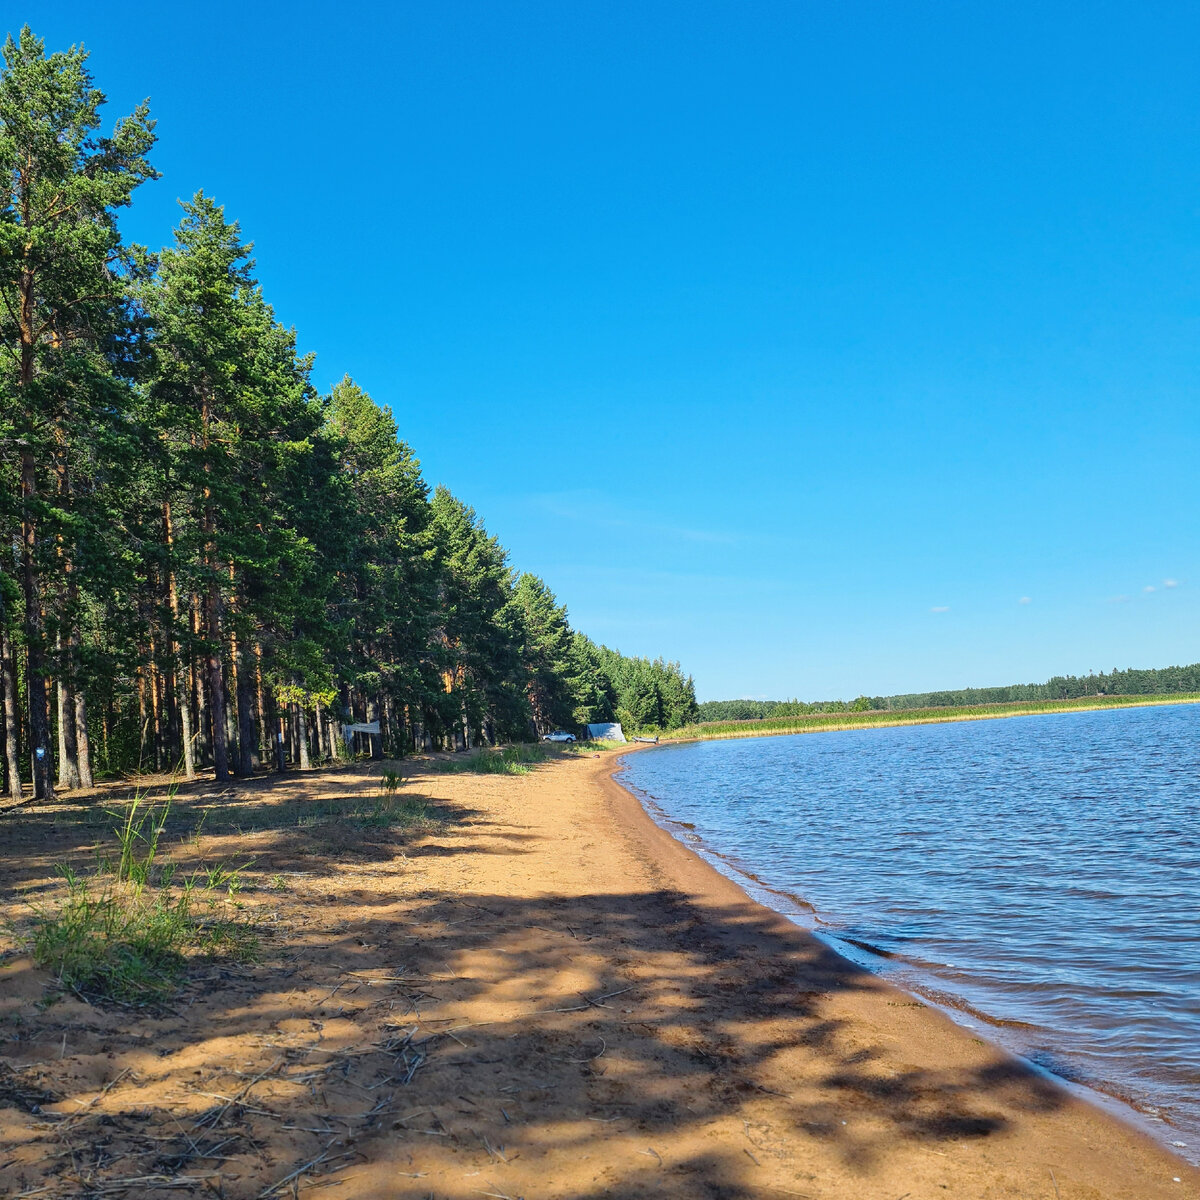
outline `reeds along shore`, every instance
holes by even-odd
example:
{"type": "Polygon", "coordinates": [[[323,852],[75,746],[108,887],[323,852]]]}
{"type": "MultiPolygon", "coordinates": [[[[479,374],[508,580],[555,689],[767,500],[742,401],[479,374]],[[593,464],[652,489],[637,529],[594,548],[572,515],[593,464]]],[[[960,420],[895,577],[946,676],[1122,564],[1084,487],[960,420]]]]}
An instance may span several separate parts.
{"type": "Polygon", "coordinates": [[[1058,701],[1029,701],[907,710],[874,710],[862,712],[821,713],[757,720],[712,722],[690,725],[662,734],[663,740],[679,741],[720,739],[845,730],[861,728],[929,724],[1108,709],[1194,703],[1200,702],[1200,692],[1164,695],[1116,696],[1096,696],[1058,701]]]}

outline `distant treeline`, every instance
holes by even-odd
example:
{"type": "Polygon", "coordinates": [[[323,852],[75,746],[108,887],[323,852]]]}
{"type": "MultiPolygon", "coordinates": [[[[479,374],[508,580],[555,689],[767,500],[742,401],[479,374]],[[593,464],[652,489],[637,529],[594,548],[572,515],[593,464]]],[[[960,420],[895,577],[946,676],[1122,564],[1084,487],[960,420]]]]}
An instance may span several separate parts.
{"type": "Polygon", "coordinates": [[[853,701],[837,700],[808,703],[797,700],[773,701],[741,700],[709,701],[699,705],[699,722],[757,720],[822,713],[877,711],[894,711],[1032,701],[1079,699],[1091,696],[1158,695],[1200,692],[1200,664],[1153,669],[1128,669],[1084,676],[1054,676],[1046,682],[870,697],[860,696],[853,701]]]}

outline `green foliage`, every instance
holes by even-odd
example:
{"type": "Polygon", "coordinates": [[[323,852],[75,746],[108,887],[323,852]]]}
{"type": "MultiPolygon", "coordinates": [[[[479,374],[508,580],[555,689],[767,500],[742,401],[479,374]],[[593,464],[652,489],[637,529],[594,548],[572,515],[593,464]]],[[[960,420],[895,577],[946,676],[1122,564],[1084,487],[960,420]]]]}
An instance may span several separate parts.
{"type": "Polygon", "coordinates": [[[527,674],[527,690],[535,730],[540,735],[574,722],[577,698],[575,649],[565,606],[558,605],[553,594],[541,579],[526,572],[516,581],[515,598],[523,644],[523,658],[527,674]]]}
{"type": "MultiPolygon", "coordinates": [[[[252,248],[235,219],[204,190],[182,202],[180,220],[160,254],[122,243],[115,215],[155,172],[148,159],[155,133],[145,105],[101,135],[102,93],[93,85],[82,49],[51,55],[27,28],[6,43],[0,78],[0,333],[10,352],[0,367],[0,442],[20,450],[0,457],[0,540],[18,552],[0,565],[0,648],[25,713],[0,761],[15,799],[30,746],[44,747],[38,794],[47,796],[58,743],[60,785],[73,788],[94,767],[105,774],[212,766],[218,778],[345,753],[338,725],[380,722],[371,754],[399,758],[413,748],[472,748],[625,715],[630,728],[675,726],[694,717],[694,689],[675,664],[621,656],[571,629],[566,610],[540,578],[514,573],[505,550],[474,510],[442,487],[431,490],[391,411],[346,376],[324,398],[316,395],[294,331],[281,326],[256,279],[252,248]]],[[[128,816],[118,882],[145,888],[160,820],[134,807],[128,816]]]]}
{"type": "Polygon", "coordinates": [[[156,859],[159,839],[170,811],[170,800],[161,809],[153,806],[143,810],[142,803],[143,797],[138,795],[123,814],[106,810],[106,815],[117,820],[114,830],[118,844],[118,857],[113,869],[118,882],[128,884],[139,893],[147,884],[156,859]]]}
{"type": "Polygon", "coordinates": [[[607,682],[614,706],[613,719],[620,721],[627,735],[677,729],[697,718],[694,682],[690,676],[685,677],[679,664],[661,659],[631,658],[602,646],[597,651],[600,672],[607,682]]]}

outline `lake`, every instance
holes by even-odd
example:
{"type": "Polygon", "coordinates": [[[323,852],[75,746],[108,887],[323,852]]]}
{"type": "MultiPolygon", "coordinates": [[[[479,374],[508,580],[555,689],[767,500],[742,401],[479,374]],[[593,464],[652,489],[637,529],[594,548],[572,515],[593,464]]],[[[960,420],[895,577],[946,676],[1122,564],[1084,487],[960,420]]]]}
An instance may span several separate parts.
{"type": "Polygon", "coordinates": [[[848,956],[953,1011],[958,1019],[1068,1080],[1088,1085],[1135,1108],[1163,1141],[1196,1163],[1200,1153],[1200,705],[1178,705],[683,744],[631,754],[619,779],[642,797],[653,817],[761,899],[815,931],[848,956]]]}

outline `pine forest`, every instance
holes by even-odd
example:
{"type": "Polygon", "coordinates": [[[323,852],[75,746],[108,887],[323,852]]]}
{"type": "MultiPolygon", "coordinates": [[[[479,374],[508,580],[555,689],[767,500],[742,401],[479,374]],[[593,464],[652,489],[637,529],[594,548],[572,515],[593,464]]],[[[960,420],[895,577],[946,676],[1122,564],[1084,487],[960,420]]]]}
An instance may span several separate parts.
{"type": "Polygon", "coordinates": [[[13,800],[89,786],[98,778],[138,771],[214,772],[217,781],[362,753],[378,757],[521,740],[592,721],[621,720],[630,729],[677,727],[696,718],[695,687],[676,663],[622,656],[570,628],[566,610],[540,578],[518,573],[477,512],[442,487],[431,488],[390,412],[347,376],[324,396],[313,387],[311,357],[298,352],[296,333],[279,322],[256,277],[251,245],[220,204],[202,191],[183,204],[179,223],[160,252],[123,241],[116,218],[154,178],[155,123],[144,105],[103,131],[103,99],[80,48],[51,54],[27,27],[4,44],[0,94],[0,156],[6,187],[0,224],[0,319],[5,353],[0,378],[0,520],[6,549],[0,574],[0,655],[4,787],[13,800]],[[345,734],[348,725],[377,723],[379,734],[345,734]]]}

